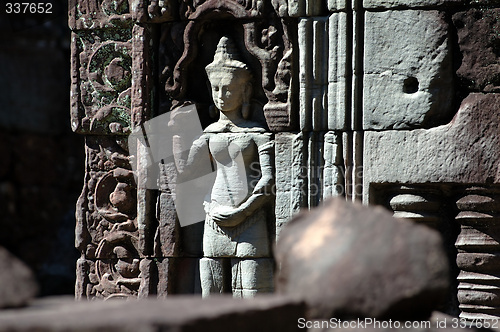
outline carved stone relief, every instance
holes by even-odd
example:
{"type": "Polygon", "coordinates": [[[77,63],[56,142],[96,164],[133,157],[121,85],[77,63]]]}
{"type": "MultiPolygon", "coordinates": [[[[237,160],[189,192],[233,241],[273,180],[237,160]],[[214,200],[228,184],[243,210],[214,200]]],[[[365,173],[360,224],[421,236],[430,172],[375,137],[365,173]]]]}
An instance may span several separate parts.
{"type": "MultiPolygon", "coordinates": [[[[270,242],[275,233],[269,234],[269,230],[274,229],[274,219],[266,210],[273,205],[273,197],[271,190],[274,183],[274,146],[271,134],[267,132],[263,124],[251,120],[252,73],[248,66],[243,62],[238,49],[230,38],[223,36],[219,41],[212,61],[205,69],[208,75],[214,107],[219,116],[219,120],[205,128],[202,135],[189,146],[182,128],[183,119],[187,114],[185,108],[172,110],[169,126],[174,132],[173,140],[174,146],[173,150],[177,172],[177,180],[183,182],[189,179],[189,173],[201,174],[204,170],[199,168],[200,158],[206,158],[204,151],[208,151],[211,159],[216,165],[216,174],[209,198],[205,199],[204,205],[206,214],[203,236],[203,257],[200,261],[200,276],[202,295],[207,296],[214,293],[232,292],[234,297],[253,297],[256,293],[272,291],[273,285],[272,277],[273,271],[270,242]]],[[[180,187],[177,185],[176,196],[180,196],[180,187]]]]}
{"type": "MultiPolygon", "coordinates": [[[[274,266],[269,248],[283,226],[301,209],[319,206],[328,196],[344,196],[348,200],[361,200],[367,204],[382,204],[399,216],[436,228],[443,234],[456,274],[456,292],[450,295],[450,305],[470,319],[485,314],[499,316],[494,265],[497,249],[486,223],[494,224],[497,217],[496,186],[500,180],[499,164],[497,74],[498,56],[496,3],[485,1],[439,0],[406,1],[332,0],[327,1],[303,0],[102,1],[78,0],[70,9],[70,25],[72,29],[72,90],[71,121],[73,130],[86,135],[87,171],[84,188],[78,203],[77,246],[83,255],[77,265],[77,297],[143,297],[154,294],[233,292],[234,296],[250,297],[258,290],[270,291],[274,266]],[[145,123],[159,115],[180,116],[184,107],[193,107],[201,124],[200,141],[215,165],[224,170],[222,159],[236,163],[237,156],[246,157],[244,165],[256,160],[259,166],[273,168],[272,196],[261,208],[248,213],[233,225],[224,225],[222,212],[239,207],[241,202],[221,205],[225,185],[211,186],[213,198],[206,203],[203,222],[182,227],[176,200],[181,198],[179,156],[193,148],[188,147],[176,156],[168,156],[146,170],[147,144],[135,155],[129,156],[126,137],[131,131],[146,131],[145,123]],[[239,97],[236,108],[241,114],[233,124],[220,124],[226,110],[219,94],[221,85],[239,97]],[[223,65],[212,65],[225,49],[225,57],[234,60],[252,75],[248,82],[223,65]],[[255,246],[249,249],[242,244],[255,240],[255,246]],[[218,45],[223,36],[233,41],[218,45]]],[[[236,184],[249,178],[226,170],[236,184]]]]}
{"type": "Polygon", "coordinates": [[[123,135],[130,131],[132,58],[132,45],[131,41],[132,35],[130,30],[119,30],[98,33],[84,32],[73,33],[72,38],[73,65],[72,100],[72,117],[71,122],[73,130],[84,133],[123,135]]]}
{"type": "Polygon", "coordinates": [[[256,88],[255,97],[264,106],[264,114],[269,128],[274,131],[287,128],[291,128],[295,125],[292,113],[292,92],[294,81],[292,73],[294,64],[293,41],[295,37],[291,28],[295,24],[293,20],[281,19],[273,15],[268,20],[254,20],[257,16],[251,9],[247,9],[242,5],[229,1],[221,3],[211,0],[198,7],[189,17],[192,21],[181,23],[166,24],[163,28],[162,46],[165,50],[161,55],[163,61],[161,65],[162,75],[161,81],[165,83],[165,90],[168,96],[178,103],[187,98],[202,103],[210,102],[208,94],[196,96],[197,87],[191,86],[197,82],[192,80],[193,75],[202,75],[202,69],[210,60],[210,54],[213,54],[218,39],[229,32],[242,50],[246,50],[243,56],[255,73],[256,80],[263,83],[256,88]],[[253,19],[245,23],[233,19],[253,19]],[[195,59],[203,58],[202,63],[196,63],[195,59]],[[219,20],[211,20],[214,15],[218,15],[219,20]],[[228,25],[232,26],[232,30],[227,30],[228,25]]]}
{"type": "Polygon", "coordinates": [[[86,296],[109,297],[116,293],[132,295],[137,295],[133,280],[128,284],[124,279],[136,278],[134,265],[139,264],[139,256],[137,246],[137,191],[134,176],[130,167],[125,137],[115,136],[89,136],[86,140],[86,152],[87,168],[85,178],[85,185],[77,204],[76,246],[82,252],[82,257],[77,265],[77,275],[82,277],[77,279],[77,297],[86,296]]]}
{"type": "Polygon", "coordinates": [[[69,22],[70,28],[74,30],[89,29],[122,28],[129,27],[133,24],[132,19],[133,6],[136,1],[122,0],[69,0],[69,22]]]}

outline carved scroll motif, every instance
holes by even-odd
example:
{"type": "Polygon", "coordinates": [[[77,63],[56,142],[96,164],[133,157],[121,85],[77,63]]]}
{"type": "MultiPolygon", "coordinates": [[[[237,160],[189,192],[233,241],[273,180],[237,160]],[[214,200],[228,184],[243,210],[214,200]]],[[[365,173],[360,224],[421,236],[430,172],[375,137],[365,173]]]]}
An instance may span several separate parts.
{"type": "Polygon", "coordinates": [[[118,28],[130,27],[132,23],[131,5],[128,0],[69,0],[69,24],[71,29],[76,29],[80,30],[85,29],[95,29],[118,28]]]}
{"type": "Polygon", "coordinates": [[[91,35],[84,33],[74,35],[74,52],[80,50],[79,57],[79,68],[73,68],[73,72],[78,70],[78,80],[73,83],[72,122],[73,130],[83,133],[123,135],[128,134],[130,128],[132,61],[132,47],[129,40],[131,36],[129,31],[117,31],[112,35],[117,39],[100,42],[101,38],[105,40],[111,36],[111,32],[103,32],[99,35],[91,35]]]}
{"type": "Polygon", "coordinates": [[[83,253],[77,265],[77,281],[76,294],[77,298],[86,297],[134,296],[138,294],[140,256],[138,252],[137,209],[137,190],[133,172],[130,169],[126,140],[123,136],[92,136],[86,138],[87,172],[85,178],[85,184],[77,206],[76,247],[83,253]]]}

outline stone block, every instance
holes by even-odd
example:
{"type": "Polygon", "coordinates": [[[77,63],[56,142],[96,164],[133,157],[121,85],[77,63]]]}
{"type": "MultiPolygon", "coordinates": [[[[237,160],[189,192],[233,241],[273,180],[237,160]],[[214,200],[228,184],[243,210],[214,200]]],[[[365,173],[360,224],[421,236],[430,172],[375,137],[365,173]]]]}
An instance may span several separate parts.
{"type": "MultiPolygon", "coordinates": [[[[319,16],[323,15],[326,11],[326,6],[324,0],[288,0],[288,16],[293,17],[315,16],[319,16]]],[[[332,8],[334,5],[332,3],[332,8]]]]}
{"type": "Polygon", "coordinates": [[[328,17],[316,18],[304,18],[299,21],[299,83],[300,95],[299,99],[300,119],[300,130],[307,131],[343,130],[346,126],[347,88],[346,84],[347,66],[347,28],[346,23],[347,13],[334,13],[328,17]]]}
{"type": "Polygon", "coordinates": [[[276,286],[278,293],[292,295],[305,300],[308,306],[306,318],[339,318],[360,317],[402,319],[416,319],[427,316],[441,303],[445,300],[449,286],[447,260],[439,233],[424,226],[394,219],[389,212],[380,208],[370,208],[357,204],[349,203],[340,198],[333,198],[321,207],[296,217],[282,230],[275,254],[277,263],[281,268],[277,277],[276,286]]]}
{"type": "Polygon", "coordinates": [[[365,132],[364,177],[364,183],[365,201],[368,202],[369,185],[379,183],[427,183],[431,182],[446,183],[460,183],[464,184],[477,183],[500,184],[499,157],[500,138],[498,136],[498,125],[495,121],[499,116],[500,95],[473,93],[463,100],[459,110],[452,122],[446,125],[426,130],[369,132],[365,132]]]}
{"type": "Polygon", "coordinates": [[[327,2],[328,10],[333,11],[343,10],[347,9],[346,2],[346,0],[328,0],[327,2]]]}
{"type": "Polygon", "coordinates": [[[461,84],[474,91],[496,92],[500,91],[500,25],[500,8],[472,8],[468,10],[453,14],[453,22],[457,30],[460,53],[462,58],[460,66],[457,71],[457,75],[461,81],[461,84]]]}
{"type": "Polygon", "coordinates": [[[12,310],[0,312],[0,331],[18,332],[25,331],[61,331],[76,332],[104,330],[109,331],[128,331],[151,332],[160,330],[185,332],[192,331],[218,332],[231,328],[243,332],[266,331],[301,331],[297,325],[298,319],[304,315],[304,306],[301,301],[279,296],[263,296],[250,300],[241,300],[221,296],[208,299],[190,297],[171,297],[167,300],[109,301],[75,302],[71,299],[57,298],[41,300],[32,307],[25,310],[12,310]]]}
{"type": "Polygon", "coordinates": [[[323,177],[323,199],[327,199],[329,197],[342,196],[345,192],[345,183],[344,178],[345,174],[344,163],[342,156],[342,140],[339,134],[332,132],[327,132],[324,137],[324,152],[323,156],[324,160],[323,177]]]}
{"type": "Polygon", "coordinates": [[[404,10],[402,11],[367,12],[365,18],[363,98],[363,126],[364,130],[405,129],[436,126],[451,118],[453,90],[453,71],[449,47],[448,26],[442,13],[435,11],[404,10]]]}
{"type": "Polygon", "coordinates": [[[300,209],[304,204],[304,197],[303,188],[304,184],[303,151],[304,148],[303,137],[301,133],[296,134],[292,133],[277,133],[275,136],[275,144],[276,190],[276,211],[275,209],[277,228],[276,233],[278,237],[281,228],[285,223],[289,221],[294,214],[298,213],[300,209]]]}
{"type": "MultiPolygon", "coordinates": [[[[155,248],[154,251],[155,256],[160,257],[174,257],[178,255],[179,245],[179,228],[176,211],[172,195],[168,193],[161,193],[158,199],[158,226],[156,231],[154,243],[155,248]]],[[[191,246],[195,245],[189,239],[186,239],[191,246]]],[[[189,252],[195,251],[187,249],[189,252]]],[[[191,248],[188,245],[187,248],[191,248]]]]}
{"type": "Polygon", "coordinates": [[[0,309],[3,308],[19,307],[27,304],[34,298],[38,291],[38,286],[31,270],[21,261],[15,257],[4,248],[0,246],[0,309]]]}

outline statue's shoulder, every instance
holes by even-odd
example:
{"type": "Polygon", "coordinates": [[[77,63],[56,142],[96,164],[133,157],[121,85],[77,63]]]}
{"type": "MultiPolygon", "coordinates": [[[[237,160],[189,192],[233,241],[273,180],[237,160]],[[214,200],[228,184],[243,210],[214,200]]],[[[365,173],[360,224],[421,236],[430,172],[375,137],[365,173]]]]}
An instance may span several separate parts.
{"type": "Polygon", "coordinates": [[[208,136],[213,133],[218,133],[223,132],[223,130],[225,126],[222,124],[218,122],[215,122],[206,127],[203,132],[204,132],[204,134],[208,136]]]}
{"type": "Polygon", "coordinates": [[[265,133],[267,132],[266,128],[259,123],[251,121],[247,121],[237,126],[232,124],[216,122],[211,124],[205,128],[204,133],[208,134],[211,133],[265,133]]]}

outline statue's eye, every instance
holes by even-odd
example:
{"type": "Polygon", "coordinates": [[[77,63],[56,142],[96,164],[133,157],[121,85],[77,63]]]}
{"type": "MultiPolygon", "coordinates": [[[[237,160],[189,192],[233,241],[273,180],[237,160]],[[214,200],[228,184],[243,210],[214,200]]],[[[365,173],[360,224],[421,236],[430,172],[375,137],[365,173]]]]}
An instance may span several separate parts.
{"type": "Polygon", "coordinates": [[[216,87],[213,87],[214,92],[215,91],[219,91],[219,87],[218,86],[214,86],[216,87]]]}

